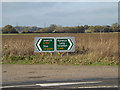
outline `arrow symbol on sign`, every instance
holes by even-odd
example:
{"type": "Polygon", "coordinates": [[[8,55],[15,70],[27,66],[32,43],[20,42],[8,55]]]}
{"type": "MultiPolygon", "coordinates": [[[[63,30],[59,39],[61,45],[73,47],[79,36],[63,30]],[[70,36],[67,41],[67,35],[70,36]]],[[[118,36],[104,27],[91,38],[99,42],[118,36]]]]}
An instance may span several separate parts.
{"type": "Polygon", "coordinates": [[[40,48],[40,44],[42,40],[43,39],[39,39],[36,44],[38,50],[41,51],[42,51],[41,46],[40,48]]]}
{"type": "Polygon", "coordinates": [[[73,44],[71,40],[69,38],[68,41],[70,43],[70,47],[69,45],[68,50],[70,50],[73,46],[73,44]]]}

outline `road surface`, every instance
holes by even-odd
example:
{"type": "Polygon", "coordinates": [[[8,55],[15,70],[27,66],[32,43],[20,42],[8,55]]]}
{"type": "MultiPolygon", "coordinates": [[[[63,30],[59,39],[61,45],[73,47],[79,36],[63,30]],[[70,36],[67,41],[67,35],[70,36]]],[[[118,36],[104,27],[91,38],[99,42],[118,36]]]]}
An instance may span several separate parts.
{"type": "Polygon", "coordinates": [[[23,88],[42,89],[53,89],[57,88],[73,89],[78,89],[82,90],[89,89],[87,88],[94,90],[92,89],[98,88],[96,89],[104,88],[113,90],[117,90],[118,86],[118,67],[116,66],[81,66],[63,65],[51,65],[47,64],[27,65],[17,65],[13,64],[6,65],[6,64],[2,66],[3,86],[0,88],[4,88],[3,90],[7,88],[20,88],[25,89],[23,88]]]}

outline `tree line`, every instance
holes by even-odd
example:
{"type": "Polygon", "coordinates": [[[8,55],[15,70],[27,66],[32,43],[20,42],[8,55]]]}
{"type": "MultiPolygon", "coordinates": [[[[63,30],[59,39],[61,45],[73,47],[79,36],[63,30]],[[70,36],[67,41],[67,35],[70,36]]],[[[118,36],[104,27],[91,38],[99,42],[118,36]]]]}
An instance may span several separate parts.
{"type": "Polygon", "coordinates": [[[110,26],[108,25],[100,26],[102,25],[90,26],[86,25],[82,26],[65,27],[63,27],[59,25],[52,24],[48,27],[42,28],[34,26],[30,27],[29,25],[29,27],[23,26],[17,26],[13,27],[12,25],[7,25],[2,28],[2,33],[87,33],[102,32],[120,32],[120,25],[117,24],[119,23],[115,23],[110,26]]]}

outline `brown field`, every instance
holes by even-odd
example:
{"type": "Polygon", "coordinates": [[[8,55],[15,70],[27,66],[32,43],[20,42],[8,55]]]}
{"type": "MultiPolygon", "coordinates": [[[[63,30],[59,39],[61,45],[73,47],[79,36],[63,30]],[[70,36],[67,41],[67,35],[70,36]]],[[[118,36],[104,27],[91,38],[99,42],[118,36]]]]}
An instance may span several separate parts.
{"type": "MultiPolygon", "coordinates": [[[[72,58],[72,56],[74,57],[75,55],[75,58],[79,59],[82,58],[78,56],[80,56],[84,57],[84,56],[88,58],[96,58],[96,59],[109,57],[110,58],[115,59],[113,60],[118,61],[116,57],[118,56],[118,33],[101,33],[103,34],[97,33],[89,33],[83,34],[77,33],[67,33],[63,34],[43,34],[27,35],[3,35],[2,38],[2,49],[3,57],[18,56],[30,56],[35,54],[34,51],[34,37],[75,37],[75,52],[71,53],[69,53],[72,58]]],[[[53,58],[55,55],[57,54],[53,54],[53,58]]]]}

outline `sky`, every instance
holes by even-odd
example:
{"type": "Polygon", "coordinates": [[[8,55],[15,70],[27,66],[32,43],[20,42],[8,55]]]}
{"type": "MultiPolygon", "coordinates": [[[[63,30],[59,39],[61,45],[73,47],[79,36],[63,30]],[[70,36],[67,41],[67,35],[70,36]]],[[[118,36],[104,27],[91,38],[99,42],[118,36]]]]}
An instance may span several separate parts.
{"type": "Polygon", "coordinates": [[[87,25],[110,25],[116,22],[118,22],[118,3],[116,2],[3,2],[2,5],[2,26],[4,26],[8,24],[15,26],[17,25],[20,26],[31,26],[46,27],[51,26],[49,25],[54,24],[64,26],[70,26],[87,25]]]}

